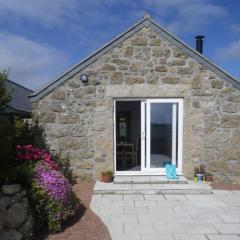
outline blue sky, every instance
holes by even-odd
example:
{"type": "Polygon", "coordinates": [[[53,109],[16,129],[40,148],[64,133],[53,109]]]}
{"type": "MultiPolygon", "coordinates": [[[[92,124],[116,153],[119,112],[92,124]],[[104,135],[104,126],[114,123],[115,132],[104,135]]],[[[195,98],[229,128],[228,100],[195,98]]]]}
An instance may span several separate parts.
{"type": "Polygon", "coordinates": [[[162,26],[189,45],[194,48],[195,44],[194,35],[201,34],[206,36],[204,44],[204,55],[236,78],[240,79],[240,0],[234,0],[86,0],[6,0],[0,0],[0,70],[10,67],[10,79],[32,89],[36,90],[61,74],[97,49],[136,22],[147,12],[162,26]]]}

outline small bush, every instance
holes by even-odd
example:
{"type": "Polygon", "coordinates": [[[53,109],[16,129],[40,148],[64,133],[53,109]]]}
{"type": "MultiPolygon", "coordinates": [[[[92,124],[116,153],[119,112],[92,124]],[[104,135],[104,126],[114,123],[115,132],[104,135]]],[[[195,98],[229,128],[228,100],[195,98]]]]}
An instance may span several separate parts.
{"type": "Polygon", "coordinates": [[[68,154],[66,158],[61,158],[57,155],[53,157],[54,162],[56,162],[59,167],[59,171],[60,169],[61,171],[65,177],[69,180],[70,184],[72,185],[76,183],[76,178],[77,180],[76,176],[74,176],[72,169],[70,167],[70,161],[68,156],[68,154]]]}
{"type": "Polygon", "coordinates": [[[65,170],[65,174],[69,174],[67,170],[63,168],[65,167],[67,168],[65,161],[58,164],[56,163],[50,153],[43,149],[39,148],[35,148],[31,145],[21,146],[18,145],[16,148],[16,158],[20,165],[18,166],[25,166],[29,168],[29,174],[26,168],[21,177],[30,179],[30,185],[31,193],[33,204],[40,218],[47,224],[49,232],[57,232],[61,230],[63,222],[70,217],[75,215],[78,208],[79,201],[75,195],[72,190],[71,185],[68,179],[61,170],[65,170]]]}
{"type": "Polygon", "coordinates": [[[61,172],[51,168],[45,163],[41,162],[36,166],[34,179],[32,185],[33,199],[35,203],[36,209],[41,218],[47,223],[50,232],[56,232],[60,231],[63,222],[70,217],[75,215],[78,207],[78,203],[77,199],[72,191],[71,186],[68,180],[64,176],[61,172]]]}
{"type": "Polygon", "coordinates": [[[194,176],[196,176],[198,174],[205,174],[206,172],[206,166],[203,164],[202,163],[199,167],[195,167],[194,170],[194,176]]]}
{"type": "Polygon", "coordinates": [[[16,159],[18,160],[22,160],[26,162],[32,162],[43,161],[50,167],[54,169],[58,169],[58,165],[54,162],[50,153],[49,153],[44,149],[39,148],[35,148],[31,145],[22,146],[18,145],[17,144],[16,151],[16,159]]]}
{"type": "Polygon", "coordinates": [[[8,169],[2,169],[0,173],[0,183],[1,185],[8,184],[13,184],[18,183],[22,185],[26,188],[29,189],[31,184],[31,180],[33,175],[33,165],[31,164],[24,163],[19,165],[18,165],[8,169]]]}
{"type": "Polygon", "coordinates": [[[23,161],[16,161],[15,151],[17,145],[22,145],[24,146],[32,144],[42,149],[46,147],[44,143],[45,142],[43,129],[38,125],[38,122],[35,122],[32,126],[26,123],[19,117],[12,114],[5,118],[0,115],[0,187],[5,184],[12,183],[16,183],[16,178],[14,172],[16,166],[22,165],[23,161]]]}
{"type": "Polygon", "coordinates": [[[6,106],[6,104],[10,101],[11,97],[11,91],[7,88],[5,83],[8,78],[9,71],[7,70],[2,70],[4,71],[0,71],[0,112],[4,110],[6,106]]]}

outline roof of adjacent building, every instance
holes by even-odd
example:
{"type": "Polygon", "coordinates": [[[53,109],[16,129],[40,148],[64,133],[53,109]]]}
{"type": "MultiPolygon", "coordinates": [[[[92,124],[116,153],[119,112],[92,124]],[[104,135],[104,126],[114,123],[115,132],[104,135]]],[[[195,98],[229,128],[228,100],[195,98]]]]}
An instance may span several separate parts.
{"type": "Polygon", "coordinates": [[[7,104],[7,106],[6,111],[8,112],[27,113],[31,113],[32,111],[32,109],[31,104],[29,99],[29,95],[33,93],[33,91],[21,85],[10,80],[7,80],[5,83],[8,89],[10,89],[11,93],[11,99],[7,104]]]}
{"type": "Polygon", "coordinates": [[[211,62],[211,61],[201,54],[187,45],[175,36],[170,33],[153,20],[148,14],[145,14],[143,19],[142,19],[131,27],[98,50],[86,58],[81,61],[81,62],[74,66],[62,75],[39,90],[35,92],[30,95],[30,101],[34,102],[39,100],[55,89],[57,87],[84,69],[92,63],[125,40],[127,39],[144,27],[150,27],[161,36],[168,40],[174,45],[180,49],[198,62],[217,74],[221,77],[226,81],[230,83],[237,88],[240,89],[240,81],[235,78],[225,71],[218,66],[211,62]]]}

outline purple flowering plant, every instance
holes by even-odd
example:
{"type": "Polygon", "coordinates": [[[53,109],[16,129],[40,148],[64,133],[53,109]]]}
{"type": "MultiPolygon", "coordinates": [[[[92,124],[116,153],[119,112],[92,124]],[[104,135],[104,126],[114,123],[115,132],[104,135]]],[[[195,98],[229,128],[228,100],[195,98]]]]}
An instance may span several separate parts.
{"type": "Polygon", "coordinates": [[[53,199],[63,204],[67,203],[68,198],[71,191],[71,186],[67,179],[64,177],[62,173],[56,170],[50,169],[42,164],[37,166],[36,171],[36,178],[38,181],[39,186],[53,199]]]}
{"type": "Polygon", "coordinates": [[[21,161],[24,166],[31,170],[31,177],[27,179],[30,181],[32,195],[34,206],[39,216],[43,221],[47,223],[49,232],[59,232],[62,228],[62,223],[71,216],[75,215],[78,208],[78,200],[72,190],[71,185],[68,179],[62,170],[56,162],[50,153],[45,149],[36,148],[31,145],[19,146],[19,144],[16,148],[16,160],[21,161]]]}
{"type": "Polygon", "coordinates": [[[62,227],[62,223],[68,218],[72,216],[76,213],[78,206],[78,201],[72,190],[71,186],[69,182],[60,171],[52,169],[44,162],[40,162],[40,163],[36,165],[34,179],[32,184],[33,196],[34,201],[36,204],[36,209],[38,213],[39,213],[43,220],[47,221],[49,232],[56,232],[60,231],[62,227]]]}

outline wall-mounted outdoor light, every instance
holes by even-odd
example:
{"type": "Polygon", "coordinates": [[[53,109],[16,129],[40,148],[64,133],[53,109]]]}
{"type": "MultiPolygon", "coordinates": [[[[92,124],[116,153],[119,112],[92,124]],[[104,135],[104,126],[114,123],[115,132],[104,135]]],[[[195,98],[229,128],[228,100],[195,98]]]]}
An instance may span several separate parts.
{"type": "Polygon", "coordinates": [[[87,83],[88,81],[88,76],[86,74],[82,74],[80,75],[80,79],[83,83],[87,83]]]}

